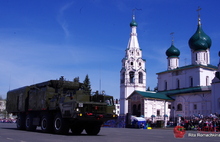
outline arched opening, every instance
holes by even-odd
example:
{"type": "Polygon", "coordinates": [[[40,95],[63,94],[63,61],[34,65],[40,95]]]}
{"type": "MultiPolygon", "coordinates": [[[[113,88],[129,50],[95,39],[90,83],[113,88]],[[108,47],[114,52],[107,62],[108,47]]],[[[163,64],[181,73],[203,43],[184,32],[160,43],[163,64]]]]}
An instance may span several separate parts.
{"type": "Polygon", "coordinates": [[[137,107],[135,103],[132,108],[132,115],[136,115],[137,111],[137,107]]]}
{"type": "Polygon", "coordinates": [[[177,111],[182,111],[182,104],[178,104],[177,107],[177,111]]]}
{"type": "Polygon", "coordinates": [[[134,72],[132,70],[130,73],[129,71],[130,83],[134,83],[134,72]]]}
{"type": "Polygon", "coordinates": [[[139,72],[139,83],[143,83],[143,73],[141,72],[139,72]]]}
{"type": "Polygon", "coordinates": [[[193,87],[193,77],[190,76],[190,87],[193,87]]]}

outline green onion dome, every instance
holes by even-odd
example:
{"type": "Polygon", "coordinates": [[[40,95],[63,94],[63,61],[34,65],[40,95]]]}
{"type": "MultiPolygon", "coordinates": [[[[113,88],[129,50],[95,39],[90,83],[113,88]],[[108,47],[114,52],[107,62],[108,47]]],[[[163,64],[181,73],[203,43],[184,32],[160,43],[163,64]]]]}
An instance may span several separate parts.
{"type": "Polygon", "coordinates": [[[177,57],[181,54],[180,53],[179,49],[178,49],[172,44],[170,48],[167,49],[166,54],[168,57],[177,57]]]}
{"type": "Polygon", "coordinates": [[[130,22],[130,27],[135,26],[137,27],[138,25],[136,21],[135,20],[135,16],[133,14],[133,18],[131,24],[130,22]]]}
{"type": "Polygon", "coordinates": [[[190,38],[188,43],[191,49],[195,51],[200,50],[206,50],[211,47],[211,44],[212,42],[209,36],[205,34],[203,30],[202,29],[200,22],[199,22],[197,30],[194,35],[190,38]]]}

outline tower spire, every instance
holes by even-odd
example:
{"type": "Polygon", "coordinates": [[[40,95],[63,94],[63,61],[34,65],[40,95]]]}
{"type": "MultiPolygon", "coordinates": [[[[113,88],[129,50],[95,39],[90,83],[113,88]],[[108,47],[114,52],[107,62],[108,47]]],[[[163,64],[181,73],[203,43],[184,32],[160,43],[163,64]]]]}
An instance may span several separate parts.
{"type": "Polygon", "coordinates": [[[132,9],[132,20],[135,20],[135,9],[132,9]]]}
{"type": "Polygon", "coordinates": [[[200,13],[201,9],[199,6],[197,10],[198,14],[198,25],[201,25],[200,13]]]}

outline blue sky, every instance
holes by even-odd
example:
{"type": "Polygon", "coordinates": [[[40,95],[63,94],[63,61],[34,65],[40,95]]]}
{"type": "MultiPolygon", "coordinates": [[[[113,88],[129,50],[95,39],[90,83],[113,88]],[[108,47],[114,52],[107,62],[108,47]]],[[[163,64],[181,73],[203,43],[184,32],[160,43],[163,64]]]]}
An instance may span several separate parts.
{"type": "Polygon", "coordinates": [[[170,33],[174,31],[174,44],[180,51],[180,66],[191,64],[191,53],[188,44],[188,40],[196,32],[198,13],[196,11],[199,5],[202,9],[200,13],[202,25],[204,32],[211,37],[212,41],[211,52],[211,65],[217,65],[219,61],[218,52],[220,49],[220,21],[219,0],[61,0],[0,0],[0,49],[1,53],[0,58],[0,95],[5,98],[8,90],[45,81],[52,79],[59,79],[60,75],[69,80],[73,80],[74,77],[79,77],[82,82],[88,73],[91,82],[92,90],[105,90],[106,94],[119,98],[120,94],[120,79],[121,61],[124,56],[131,30],[129,24],[132,19],[132,9],[137,8],[135,12],[136,18],[138,25],[138,40],[143,52],[143,58],[146,59],[147,80],[147,84],[152,90],[157,84],[157,73],[167,69],[167,61],[165,53],[171,44],[171,38],[170,33]]]}

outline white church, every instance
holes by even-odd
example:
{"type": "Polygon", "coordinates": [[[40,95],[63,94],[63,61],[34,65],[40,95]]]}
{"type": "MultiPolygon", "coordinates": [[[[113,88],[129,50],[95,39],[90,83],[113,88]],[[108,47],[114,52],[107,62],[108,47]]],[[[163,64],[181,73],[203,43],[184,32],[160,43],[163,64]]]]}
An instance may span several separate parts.
{"type": "Polygon", "coordinates": [[[163,120],[178,117],[182,117],[186,118],[202,114],[203,116],[207,116],[212,113],[216,113],[220,114],[220,90],[220,65],[216,66],[210,64],[210,57],[211,39],[202,29],[200,15],[198,17],[198,26],[196,31],[188,41],[189,47],[191,50],[191,63],[190,65],[179,67],[179,61],[180,51],[175,47],[173,42],[166,52],[167,60],[167,70],[157,73],[158,84],[156,92],[152,91],[146,91],[146,72],[145,59],[142,58],[142,50],[139,45],[137,34],[137,23],[134,16],[130,24],[131,30],[130,38],[125,52],[125,56],[122,60],[122,67],[120,73],[120,115],[124,116],[128,114],[137,116],[141,116],[147,119],[154,118],[157,120],[163,120]]]}

